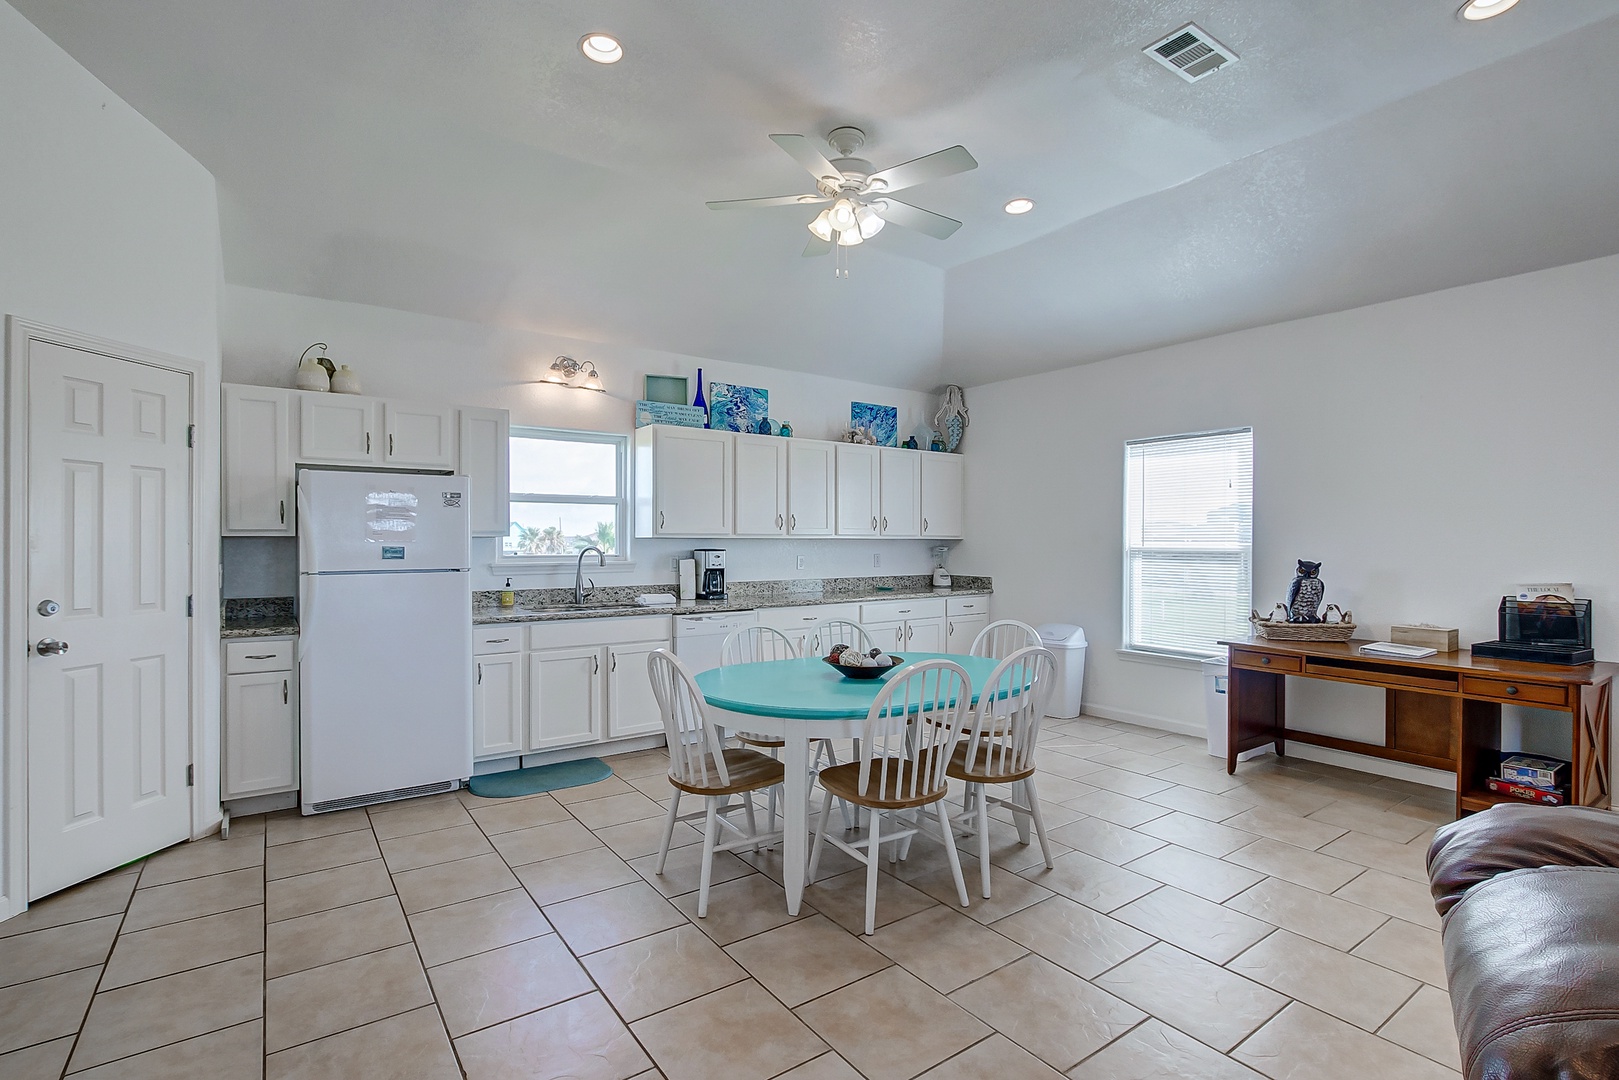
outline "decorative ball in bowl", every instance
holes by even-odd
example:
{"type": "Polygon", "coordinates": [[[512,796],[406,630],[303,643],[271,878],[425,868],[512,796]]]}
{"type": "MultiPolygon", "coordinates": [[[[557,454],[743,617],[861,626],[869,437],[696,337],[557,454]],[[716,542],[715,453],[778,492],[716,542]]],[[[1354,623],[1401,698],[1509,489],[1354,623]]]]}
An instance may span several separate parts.
{"type": "Polygon", "coordinates": [[[880,678],[904,662],[904,657],[884,653],[875,649],[868,655],[839,646],[831,655],[822,657],[823,661],[846,678],[860,680],[872,680],[880,678]]]}

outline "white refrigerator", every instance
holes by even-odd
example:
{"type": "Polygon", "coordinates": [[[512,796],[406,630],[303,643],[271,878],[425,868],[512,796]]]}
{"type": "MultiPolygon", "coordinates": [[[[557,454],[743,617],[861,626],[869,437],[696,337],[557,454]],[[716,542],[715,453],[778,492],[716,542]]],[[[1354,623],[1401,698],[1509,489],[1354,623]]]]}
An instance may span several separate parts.
{"type": "Polygon", "coordinates": [[[449,790],[473,772],[473,675],[468,480],[464,476],[299,469],[297,490],[300,597],[299,661],[302,813],[311,814],[449,790]]]}

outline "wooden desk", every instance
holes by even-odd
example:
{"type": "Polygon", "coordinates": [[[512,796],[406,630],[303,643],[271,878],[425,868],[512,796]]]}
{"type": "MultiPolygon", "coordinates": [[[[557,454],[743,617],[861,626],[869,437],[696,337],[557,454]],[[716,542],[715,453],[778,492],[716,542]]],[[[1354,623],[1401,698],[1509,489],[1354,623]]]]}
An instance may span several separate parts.
{"type": "Polygon", "coordinates": [[[1277,642],[1253,639],[1220,642],[1229,648],[1227,773],[1234,773],[1240,752],[1273,743],[1281,756],[1288,740],[1454,772],[1457,778],[1457,817],[1512,799],[1489,792],[1485,780],[1499,764],[1502,702],[1556,711],[1567,717],[1572,737],[1571,804],[1605,808],[1610,805],[1609,757],[1611,689],[1619,664],[1602,663],[1565,667],[1475,658],[1465,651],[1410,660],[1362,656],[1355,651],[1363,643],[1277,642]],[[1288,675],[1385,688],[1386,693],[1384,742],[1366,743],[1286,728],[1285,683],[1288,675]]]}

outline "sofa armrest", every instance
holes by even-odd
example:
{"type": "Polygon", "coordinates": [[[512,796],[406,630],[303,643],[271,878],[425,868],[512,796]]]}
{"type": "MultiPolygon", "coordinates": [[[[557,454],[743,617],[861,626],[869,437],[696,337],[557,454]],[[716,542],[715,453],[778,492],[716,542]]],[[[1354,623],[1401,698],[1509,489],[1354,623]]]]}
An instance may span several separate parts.
{"type": "Polygon", "coordinates": [[[1471,887],[1513,870],[1551,866],[1619,868],[1619,816],[1605,810],[1581,807],[1548,807],[1529,804],[1501,804],[1490,809],[1439,828],[1426,858],[1433,896],[1439,913],[1445,916],[1471,887]]]}

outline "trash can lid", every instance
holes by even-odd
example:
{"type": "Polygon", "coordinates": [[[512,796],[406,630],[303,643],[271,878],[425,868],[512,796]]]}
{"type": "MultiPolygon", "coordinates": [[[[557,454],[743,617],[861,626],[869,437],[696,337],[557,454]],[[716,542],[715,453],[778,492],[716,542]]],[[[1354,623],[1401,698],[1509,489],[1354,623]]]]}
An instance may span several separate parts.
{"type": "Polygon", "coordinates": [[[1054,623],[1037,626],[1037,632],[1044,646],[1051,648],[1076,649],[1085,647],[1087,643],[1083,628],[1074,624],[1054,623]]]}
{"type": "Polygon", "coordinates": [[[1200,663],[1204,666],[1204,674],[1210,676],[1225,674],[1228,662],[1227,657],[1222,656],[1204,658],[1200,663]]]}

